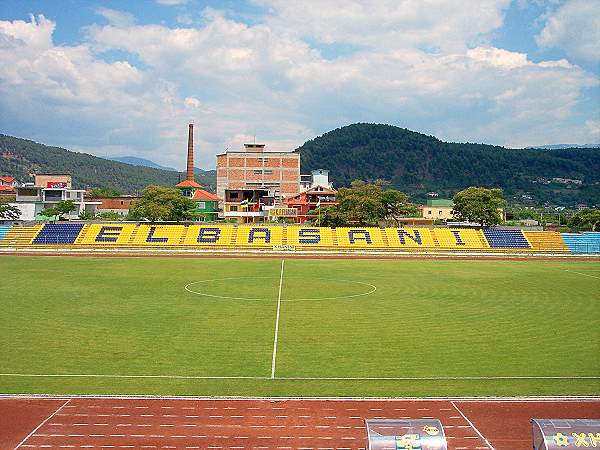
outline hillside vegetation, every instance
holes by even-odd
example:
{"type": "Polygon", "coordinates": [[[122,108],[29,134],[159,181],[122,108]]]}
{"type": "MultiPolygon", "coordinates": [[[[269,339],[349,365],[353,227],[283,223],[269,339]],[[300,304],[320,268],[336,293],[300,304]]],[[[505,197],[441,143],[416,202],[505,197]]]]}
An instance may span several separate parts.
{"type": "MultiPolygon", "coordinates": [[[[0,134],[0,175],[12,175],[22,182],[33,181],[32,175],[36,173],[61,173],[72,174],[74,188],[92,188],[97,187],[112,188],[124,193],[131,194],[142,191],[145,186],[152,184],[166,186],[173,186],[185,176],[179,172],[133,165],[101,158],[89,154],[73,152],[62,148],[48,146],[28,140],[0,134]]],[[[215,170],[200,173],[196,172],[197,181],[210,190],[215,190],[215,170]]]]}
{"type": "Polygon", "coordinates": [[[328,169],[336,186],[348,185],[354,179],[372,180],[385,179],[395,187],[410,194],[413,199],[424,199],[429,191],[438,192],[441,197],[449,197],[468,186],[502,187],[508,200],[539,204],[570,205],[581,203],[592,205],[600,202],[600,149],[578,148],[545,150],[533,149],[508,149],[503,147],[480,144],[443,142],[434,137],[389,125],[359,123],[340,128],[308,141],[296,150],[300,152],[303,173],[320,168],[328,169]],[[581,180],[581,186],[572,182],[557,181],[552,178],[581,180]]]}

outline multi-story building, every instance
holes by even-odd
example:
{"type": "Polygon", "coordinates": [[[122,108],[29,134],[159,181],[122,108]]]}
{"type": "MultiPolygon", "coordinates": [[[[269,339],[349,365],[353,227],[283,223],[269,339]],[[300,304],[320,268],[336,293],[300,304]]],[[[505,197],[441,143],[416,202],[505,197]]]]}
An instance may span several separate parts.
{"type": "Polygon", "coordinates": [[[71,175],[63,175],[37,174],[33,184],[29,183],[22,186],[16,187],[16,201],[12,204],[21,210],[20,220],[47,220],[48,218],[41,215],[41,213],[44,209],[56,207],[60,201],[73,201],[75,208],[63,217],[66,219],[77,219],[83,211],[95,215],[97,206],[101,204],[100,202],[88,202],[84,201],[85,190],[72,189],[71,175]]]}
{"type": "Polygon", "coordinates": [[[223,217],[228,218],[234,218],[241,222],[258,222],[268,216],[268,210],[276,206],[282,205],[285,198],[298,194],[300,179],[300,153],[288,152],[273,152],[265,151],[265,144],[245,144],[245,151],[230,151],[217,155],[217,196],[223,200],[223,217]]]}

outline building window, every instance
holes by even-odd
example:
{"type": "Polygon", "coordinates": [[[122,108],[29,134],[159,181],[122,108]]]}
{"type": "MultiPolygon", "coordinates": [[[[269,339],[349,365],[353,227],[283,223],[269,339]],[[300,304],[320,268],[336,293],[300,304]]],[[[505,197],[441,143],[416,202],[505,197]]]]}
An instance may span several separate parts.
{"type": "Polygon", "coordinates": [[[197,207],[200,209],[206,209],[206,203],[204,202],[197,202],[197,207]]]}
{"type": "Polygon", "coordinates": [[[432,213],[432,211],[430,210],[428,210],[428,214],[431,215],[432,213]]]}
{"type": "Polygon", "coordinates": [[[442,215],[443,211],[441,210],[439,210],[439,215],[442,215]]]}
{"type": "Polygon", "coordinates": [[[238,193],[236,192],[231,192],[229,195],[231,199],[237,199],[238,197],[238,193]]]}
{"type": "Polygon", "coordinates": [[[239,211],[238,210],[238,206],[236,205],[230,205],[229,210],[233,212],[239,211]]]}

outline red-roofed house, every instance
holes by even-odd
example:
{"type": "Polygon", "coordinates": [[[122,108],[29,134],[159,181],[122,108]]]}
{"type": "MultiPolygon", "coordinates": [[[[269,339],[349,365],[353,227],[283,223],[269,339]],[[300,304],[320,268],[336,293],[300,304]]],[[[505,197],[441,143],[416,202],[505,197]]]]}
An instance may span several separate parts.
{"type": "Polygon", "coordinates": [[[332,206],[337,206],[336,196],[337,190],[319,185],[316,185],[298,194],[287,199],[287,204],[288,208],[294,208],[298,210],[297,219],[298,223],[303,223],[310,219],[316,218],[318,214],[309,214],[309,211],[316,211],[317,207],[332,206]]]}

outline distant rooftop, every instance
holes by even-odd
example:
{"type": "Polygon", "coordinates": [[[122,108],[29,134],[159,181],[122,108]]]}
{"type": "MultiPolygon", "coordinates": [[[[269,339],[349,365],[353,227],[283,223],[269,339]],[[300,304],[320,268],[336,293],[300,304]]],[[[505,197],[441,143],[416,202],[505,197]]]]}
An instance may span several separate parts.
{"type": "Polygon", "coordinates": [[[453,207],[454,205],[453,201],[448,199],[428,199],[427,202],[427,206],[431,206],[434,207],[438,206],[449,207],[453,207]]]}

